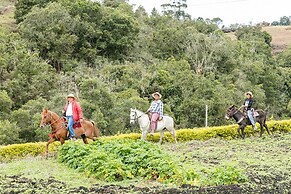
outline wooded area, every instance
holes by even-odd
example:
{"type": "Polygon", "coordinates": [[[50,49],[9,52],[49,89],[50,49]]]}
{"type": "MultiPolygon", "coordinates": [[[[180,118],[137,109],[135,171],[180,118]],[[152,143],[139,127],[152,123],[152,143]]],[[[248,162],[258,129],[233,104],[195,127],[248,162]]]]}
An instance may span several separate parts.
{"type": "Polygon", "coordinates": [[[101,131],[102,135],[110,135],[139,130],[129,128],[129,112],[131,107],[146,110],[150,104],[152,92],[159,91],[162,95],[166,113],[174,117],[177,128],[190,128],[204,126],[205,105],[209,106],[208,125],[213,126],[227,124],[224,115],[228,107],[233,104],[240,106],[243,102],[245,91],[253,91],[256,107],[268,112],[268,118],[277,119],[291,118],[291,47],[276,55],[272,54],[271,35],[254,26],[243,26],[236,31],[237,40],[233,40],[219,29],[215,20],[209,20],[174,17],[170,14],[161,14],[154,10],[151,14],[147,14],[144,8],[140,7],[136,10],[124,0],[106,0],[102,3],[84,0],[18,0],[15,5],[16,28],[0,28],[0,144],[4,144],[43,141],[48,139],[48,130],[39,129],[41,109],[47,107],[60,115],[68,93],[74,93],[81,103],[85,117],[94,120],[101,131]]]}

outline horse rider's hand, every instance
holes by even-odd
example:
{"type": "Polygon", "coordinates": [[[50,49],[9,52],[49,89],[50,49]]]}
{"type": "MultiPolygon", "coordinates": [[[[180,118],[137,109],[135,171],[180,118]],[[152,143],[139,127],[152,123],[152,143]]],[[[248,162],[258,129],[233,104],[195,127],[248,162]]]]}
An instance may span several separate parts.
{"type": "Polygon", "coordinates": [[[159,117],[159,121],[161,121],[163,118],[164,117],[159,117]]]}
{"type": "Polygon", "coordinates": [[[82,122],[83,122],[83,118],[80,118],[79,121],[82,122]]]}

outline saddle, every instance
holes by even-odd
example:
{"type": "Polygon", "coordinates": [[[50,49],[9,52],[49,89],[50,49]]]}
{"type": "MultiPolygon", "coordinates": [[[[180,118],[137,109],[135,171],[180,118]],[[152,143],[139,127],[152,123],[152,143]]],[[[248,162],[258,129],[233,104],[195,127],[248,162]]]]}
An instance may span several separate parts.
{"type": "Polygon", "coordinates": [[[74,129],[82,127],[81,123],[80,122],[79,120],[78,122],[74,123],[73,127],[74,129]]]}
{"type": "MultiPolygon", "coordinates": [[[[259,116],[259,113],[252,108],[252,110],[251,108],[252,114],[254,118],[259,116]]],[[[249,119],[248,118],[248,116],[246,112],[244,110],[244,114],[245,118],[249,119]]]]}
{"type": "MultiPolygon", "coordinates": [[[[82,127],[82,126],[80,122],[81,121],[77,121],[77,122],[73,124],[73,129],[79,128],[82,127]]],[[[68,129],[68,127],[67,118],[65,117],[63,117],[63,119],[67,129],[68,129]]]]}

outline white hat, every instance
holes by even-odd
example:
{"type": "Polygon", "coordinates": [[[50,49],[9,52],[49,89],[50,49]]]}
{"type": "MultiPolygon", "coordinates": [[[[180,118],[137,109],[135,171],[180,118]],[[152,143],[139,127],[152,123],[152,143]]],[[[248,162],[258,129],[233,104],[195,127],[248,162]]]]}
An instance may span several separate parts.
{"type": "Polygon", "coordinates": [[[153,97],[156,95],[158,95],[161,99],[162,95],[158,92],[156,92],[152,94],[152,98],[153,97]]]}
{"type": "Polygon", "coordinates": [[[73,99],[77,98],[71,93],[72,94],[67,95],[67,98],[75,98],[73,99]]]}
{"type": "Polygon", "coordinates": [[[247,96],[248,94],[251,95],[252,98],[253,96],[252,92],[249,91],[247,92],[246,93],[247,96]]]}

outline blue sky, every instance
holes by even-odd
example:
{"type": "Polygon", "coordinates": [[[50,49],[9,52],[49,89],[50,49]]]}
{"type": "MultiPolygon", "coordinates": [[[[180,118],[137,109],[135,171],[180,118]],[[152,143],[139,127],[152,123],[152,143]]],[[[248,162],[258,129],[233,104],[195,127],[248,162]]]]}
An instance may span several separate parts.
{"type": "MultiPolygon", "coordinates": [[[[271,22],[276,20],[277,21],[283,16],[291,16],[291,0],[187,0],[188,7],[185,11],[188,13],[194,18],[200,17],[213,19],[212,18],[218,17],[222,19],[224,25],[228,25],[236,23],[245,24],[254,24],[262,21],[271,22]]],[[[129,0],[129,4],[135,4],[135,8],[141,5],[150,13],[155,6],[159,11],[162,11],[161,4],[168,3],[171,1],[169,0],[129,0]]]]}

